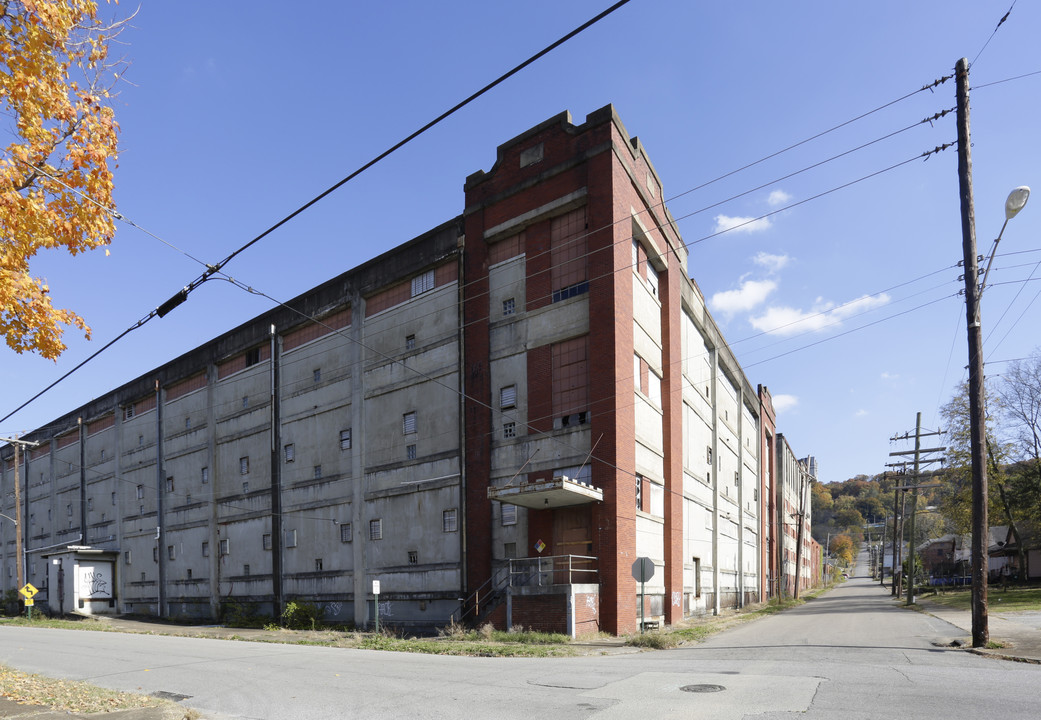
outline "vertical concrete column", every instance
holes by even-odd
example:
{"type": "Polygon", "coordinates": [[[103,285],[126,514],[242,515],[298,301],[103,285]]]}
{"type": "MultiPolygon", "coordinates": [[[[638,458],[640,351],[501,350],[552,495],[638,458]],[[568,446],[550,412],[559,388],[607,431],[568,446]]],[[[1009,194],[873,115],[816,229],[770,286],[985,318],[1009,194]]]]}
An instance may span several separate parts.
{"type": "Polygon", "coordinates": [[[351,324],[347,331],[351,340],[346,353],[348,366],[351,370],[350,385],[352,438],[351,459],[351,501],[353,569],[353,614],[356,627],[364,627],[369,622],[367,600],[370,587],[367,576],[365,555],[368,541],[368,530],[365,520],[365,453],[366,447],[365,398],[365,363],[364,346],[365,300],[357,289],[353,289],[350,298],[351,324]]]}

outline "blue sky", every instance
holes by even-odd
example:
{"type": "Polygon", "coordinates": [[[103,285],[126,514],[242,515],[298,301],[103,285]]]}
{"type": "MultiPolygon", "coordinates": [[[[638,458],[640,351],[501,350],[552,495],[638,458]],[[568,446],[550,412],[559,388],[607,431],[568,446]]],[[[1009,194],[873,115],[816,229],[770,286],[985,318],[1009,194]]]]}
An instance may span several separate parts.
{"type": "MultiPolygon", "coordinates": [[[[960,276],[961,236],[955,148],[837,189],[956,139],[954,115],[880,139],[956,104],[954,82],[917,94],[718,182],[713,180],[912,93],[949,73],[961,56],[974,60],[971,76],[975,209],[981,254],[1002,226],[1004,197],[1017,185],[1041,186],[1041,73],[1041,61],[1041,6],[1018,1],[1003,27],[993,30],[1013,1],[711,3],[633,0],[623,8],[434,128],[244,253],[225,268],[235,278],[284,301],[461,213],[465,176],[492,167],[497,145],[566,109],[581,123],[587,113],[613,102],[626,128],[647,147],[690,251],[689,268],[752,383],[769,386],[779,407],[778,424],[798,455],[816,455],[825,483],[883,471],[893,449],[888,437],[911,430],[918,411],[929,428],[940,425],[937,411],[964,377],[967,353],[960,276]],[[809,167],[867,143],[872,145],[807,171],[809,167]]],[[[2,417],[198,276],[201,267],[179,251],[213,263],[477,89],[610,5],[607,0],[301,3],[145,2],[118,48],[133,62],[115,104],[123,143],[115,182],[118,210],[177,249],[121,224],[109,254],[39,256],[32,268],[50,282],[56,304],[77,310],[94,328],[92,343],[68,331],[69,350],[57,363],[0,350],[2,417]]],[[[172,313],[135,331],[56,388],[0,425],[0,437],[35,428],[270,308],[268,301],[212,280],[172,313]]],[[[1036,198],[1006,229],[982,308],[988,376],[1041,345],[1041,198],[1036,198]]],[[[126,14],[126,3],[103,12],[126,14]]]]}

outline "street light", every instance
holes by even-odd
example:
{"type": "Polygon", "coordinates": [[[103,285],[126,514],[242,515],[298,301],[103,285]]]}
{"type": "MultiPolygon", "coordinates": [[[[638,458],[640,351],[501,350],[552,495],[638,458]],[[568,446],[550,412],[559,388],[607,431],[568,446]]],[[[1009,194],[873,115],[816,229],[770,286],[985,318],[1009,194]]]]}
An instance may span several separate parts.
{"type": "Polygon", "coordinates": [[[1030,188],[1027,186],[1020,186],[1011,191],[1005,203],[1005,220],[997,238],[995,239],[980,288],[981,295],[987,282],[992,263],[996,254],[997,247],[1009,220],[1016,216],[1024,207],[1030,195],[1030,188]]]}

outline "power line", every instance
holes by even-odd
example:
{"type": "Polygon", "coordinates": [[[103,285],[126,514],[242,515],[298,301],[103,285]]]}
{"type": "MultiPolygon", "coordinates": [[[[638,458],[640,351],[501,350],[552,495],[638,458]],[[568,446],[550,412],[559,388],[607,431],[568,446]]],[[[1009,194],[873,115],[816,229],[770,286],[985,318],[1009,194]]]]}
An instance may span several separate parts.
{"type": "MultiPolygon", "coordinates": [[[[190,293],[215,274],[219,272],[234,258],[323,199],[342,186],[414,139],[539,59],[629,2],[631,0],[620,0],[613,5],[505,73],[360,167],[332,186],[313,198],[243,245],[215,265],[210,265],[194,258],[198,262],[206,266],[207,270],[165,302],[104,346],[55,382],[15,410],[1,418],[0,422],[5,421],[59,382],[91,360],[130,332],[144,325],[154,317],[163,317],[177,306],[185,301],[190,293]]],[[[109,208],[105,208],[92,200],[97,205],[118,218],[123,218],[109,208]]]]}
{"type": "Polygon", "coordinates": [[[995,36],[1000,28],[1006,21],[1014,8],[1018,0],[1013,0],[1013,2],[1009,9],[1002,17],[997,24],[995,28],[973,60],[968,67],[971,69],[995,36]]]}

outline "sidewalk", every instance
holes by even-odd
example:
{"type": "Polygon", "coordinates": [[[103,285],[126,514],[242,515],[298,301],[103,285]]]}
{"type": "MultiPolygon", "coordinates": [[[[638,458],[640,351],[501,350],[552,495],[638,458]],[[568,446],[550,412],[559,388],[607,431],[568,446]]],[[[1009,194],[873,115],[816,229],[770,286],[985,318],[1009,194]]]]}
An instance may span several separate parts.
{"type": "Polygon", "coordinates": [[[1008,660],[1041,664],[1041,628],[1037,624],[1038,613],[1006,613],[996,612],[992,603],[988,609],[988,622],[989,636],[992,643],[1004,645],[998,648],[971,648],[972,624],[971,610],[956,610],[931,601],[928,597],[918,597],[915,602],[926,612],[964,631],[966,635],[950,639],[957,641],[974,653],[1008,660]]]}
{"type": "Polygon", "coordinates": [[[189,709],[175,705],[170,706],[122,710],[90,714],[76,713],[57,710],[42,706],[19,704],[0,696],[0,718],[8,719],[37,720],[103,720],[187,720],[202,716],[191,713],[189,709]]]}

